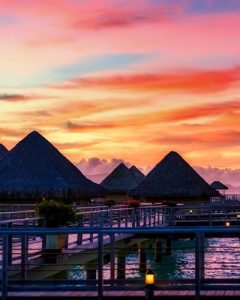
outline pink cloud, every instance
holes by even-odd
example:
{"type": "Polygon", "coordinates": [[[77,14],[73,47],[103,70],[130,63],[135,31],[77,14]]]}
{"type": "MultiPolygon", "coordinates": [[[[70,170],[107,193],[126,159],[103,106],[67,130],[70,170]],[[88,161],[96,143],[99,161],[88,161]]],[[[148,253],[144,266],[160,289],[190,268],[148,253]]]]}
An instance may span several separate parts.
{"type": "Polygon", "coordinates": [[[223,169],[211,167],[204,168],[202,167],[196,166],[195,169],[207,182],[211,184],[214,181],[218,180],[231,188],[226,192],[229,193],[240,193],[240,179],[239,181],[240,175],[240,169],[233,169],[225,168],[223,169]]]}
{"type": "MultiPolygon", "coordinates": [[[[125,164],[129,167],[131,166],[131,162],[127,162],[122,159],[114,158],[110,160],[102,159],[95,157],[88,159],[83,159],[78,163],[76,165],[83,173],[91,179],[98,183],[100,183],[107,175],[111,173],[114,168],[119,164],[123,162],[125,164]]],[[[230,187],[227,193],[235,193],[240,192],[240,180],[239,182],[240,174],[240,169],[219,168],[194,166],[194,168],[209,184],[216,180],[218,180],[230,187]]],[[[144,173],[147,174],[154,166],[146,168],[144,173]]],[[[144,170],[140,168],[142,171],[144,170]]]]}
{"type": "Polygon", "coordinates": [[[99,183],[109,174],[113,171],[113,169],[117,167],[120,163],[124,163],[127,167],[131,166],[129,162],[124,161],[123,159],[113,158],[110,160],[102,159],[95,157],[88,159],[83,159],[78,163],[76,165],[87,177],[98,183],[99,183]]]}
{"type": "Polygon", "coordinates": [[[53,44],[60,45],[76,42],[83,53],[124,52],[135,51],[157,54],[169,55],[172,59],[166,58],[169,65],[176,60],[185,60],[187,56],[194,61],[194,54],[203,55],[226,53],[226,43],[227,45],[227,54],[232,53],[238,54],[240,46],[235,36],[239,36],[239,13],[229,13],[198,15],[187,14],[185,10],[186,1],[181,1],[177,4],[170,3],[154,6],[150,5],[148,1],[132,1],[125,5],[121,5],[117,2],[109,1],[70,1],[64,0],[38,1],[16,1],[11,0],[1,3],[1,13],[10,12],[14,15],[22,17],[22,24],[17,24],[20,28],[26,23],[31,30],[21,31],[20,35],[26,38],[26,44],[33,46],[41,45],[49,48],[53,44]],[[97,32],[104,29],[111,29],[107,32],[103,32],[98,36],[97,32]],[[87,45],[81,42],[87,39],[87,45]],[[159,33],[156,39],[156,32],[159,33]]]}

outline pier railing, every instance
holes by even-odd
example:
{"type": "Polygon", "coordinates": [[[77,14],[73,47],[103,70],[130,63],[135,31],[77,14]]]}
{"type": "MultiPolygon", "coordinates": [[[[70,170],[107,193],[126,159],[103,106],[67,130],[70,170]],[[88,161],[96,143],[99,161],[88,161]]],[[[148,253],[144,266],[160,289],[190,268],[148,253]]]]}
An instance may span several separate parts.
{"type": "MultiPolygon", "coordinates": [[[[116,206],[109,208],[104,206],[100,207],[83,207],[77,208],[78,221],[76,222],[78,226],[83,227],[89,228],[102,227],[130,227],[153,226],[157,226],[162,225],[166,223],[166,208],[159,206],[145,206],[137,208],[128,207],[124,205],[125,206],[116,206]]],[[[25,210],[23,211],[12,211],[0,212],[0,227],[5,226],[8,224],[12,224],[11,228],[22,223],[30,223],[27,225],[37,225],[37,220],[40,218],[37,218],[34,210],[25,210]],[[36,219],[36,222],[33,222],[34,218],[36,219]]]]}
{"type": "MultiPolygon", "coordinates": [[[[207,238],[217,237],[221,239],[238,238],[240,234],[240,227],[199,227],[191,228],[187,227],[137,228],[81,228],[77,227],[67,228],[36,228],[30,227],[9,229],[9,228],[2,229],[0,233],[1,245],[1,276],[0,280],[2,293],[2,299],[6,300],[9,293],[13,293],[35,291],[94,291],[100,299],[106,291],[127,290],[144,290],[144,275],[148,267],[152,267],[146,256],[154,254],[154,261],[159,264],[160,272],[163,267],[161,263],[163,255],[171,256],[174,250],[171,243],[177,239],[187,239],[192,242],[192,264],[189,270],[190,274],[189,278],[167,279],[156,276],[156,290],[194,290],[198,300],[203,290],[230,289],[235,290],[239,289],[240,270],[233,266],[234,276],[226,278],[213,277],[205,278],[206,272],[209,267],[205,261],[207,253],[206,242],[207,238]],[[82,235],[95,235],[94,241],[72,247],[67,246],[60,250],[47,249],[43,250],[41,246],[41,237],[46,235],[55,237],[65,235],[71,236],[82,235]],[[129,264],[125,259],[127,255],[126,248],[133,249],[138,257],[138,270],[140,277],[136,278],[132,277],[126,278],[126,270],[129,264]],[[9,261],[9,241],[11,237],[20,239],[14,250],[15,260],[9,261]],[[66,277],[60,278],[63,272],[69,273],[66,277]],[[36,244],[30,243],[32,237],[35,237],[36,244]],[[149,239],[154,240],[153,244],[148,244],[149,239]]],[[[131,269],[130,274],[135,274],[136,269],[131,269]]],[[[227,260],[226,245],[224,249],[227,260]]],[[[225,262],[232,264],[232,260],[225,262]]]]}
{"type": "MultiPolygon", "coordinates": [[[[77,207],[77,212],[79,219],[78,226],[87,228],[104,227],[112,228],[113,227],[150,227],[164,225],[173,226],[202,225],[213,226],[221,226],[226,225],[227,222],[232,225],[240,225],[240,204],[230,203],[216,203],[201,205],[186,205],[171,207],[164,205],[146,205],[135,208],[126,206],[114,206],[110,208],[106,206],[90,207],[77,207]]],[[[7,223],[12,223],[14,228],[15,224],[20,224],[19,220],[25,219],[24,222],[28,222],[29,219],[33,220],[36,217],[35,210],[21,210],[19,211],[10,211],[0,212],[0,227],[7,223]]],[[[37,218],[35,222],[30,223],[33,225],[37,224],[37,218]]]]}

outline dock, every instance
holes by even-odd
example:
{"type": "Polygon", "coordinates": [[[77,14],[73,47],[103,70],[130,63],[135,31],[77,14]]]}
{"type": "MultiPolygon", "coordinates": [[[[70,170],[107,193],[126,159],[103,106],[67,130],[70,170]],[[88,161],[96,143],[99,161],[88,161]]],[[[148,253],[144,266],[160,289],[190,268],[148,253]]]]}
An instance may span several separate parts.
{"type": "MultiPolygon", "coordinates": [[[[240,210],[240,205],[226,205],[216,204],[211,205],[175,207],[166,207],[161,205],[141,207],[137,209],[132,209],[127,207],[90,209],[79,210],[79,214],[85,215],[81,218],[81,223],[64,228],[43,228],[37,226],[38,219],[29,213],[25,219],[21,214],[25,211],[19,211],[19,214],[11,214],[11,219],[2,219],[0,237],[1,241],[0,247],[2,299],[30,299],[34,297],[57,297],[61,299],[69,297],[76,298],[88,297],[94,299],[124,297],[133,297],[144,298],[145,285],[144,280],[144,275],[149,265],[147,254],[150,250],[161,268],[164,257],[172,257],[174,239],[186,239],[192,243],[193,259],[192,277],[180,279],[163,279],[156,277],[155,292],[155,297],[161,299],[173,299],[177,298],[198,299],[216,298],[221,299],[238,298],[240,294],[239,277],[219,278],[210,278],[206,276],[209,268],[206,259],[208,255],[206,245],[206,239],[216,237],[220,239],[233,237],[239,240],[240,232],[239,220],[240,210]],[[66,243],[61,252],[53,255],[55,260],[47,262],[44,256],[47,235],[62,235],[66,236],[66,243]],[[138,264],[133,271],[142,274],[140,278],[132,278],[126,277],[128,266],[126,259],[128,250],[137,247],[138,264]],[[61,272],[68,272],[79,266],[83,267],[84,278],[61,278],[61,272]],[[153,245],[147,244],[149,239],[153,241],[153,245]]],[[[235,245],[232,251],[238,251],[238,244],[235,245]]],[[[235,267],[234,271],[238,272],[235,267]]]]}

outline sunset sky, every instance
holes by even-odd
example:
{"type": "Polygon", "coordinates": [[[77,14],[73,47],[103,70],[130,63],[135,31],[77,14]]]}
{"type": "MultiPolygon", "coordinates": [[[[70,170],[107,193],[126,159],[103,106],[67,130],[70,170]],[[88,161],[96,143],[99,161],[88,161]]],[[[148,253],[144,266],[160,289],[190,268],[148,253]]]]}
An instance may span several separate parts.
{"type": "Polygon", "coordinates": [[[10,149],[30,131],[37,130],[48,139],[73,162],[86,161],[93,157],[103,160],[120,159],[145,169],[156,164],[166,154],[171,150],[179,152],[187,161],[196,166],[236,170],[240,168],[240,0],[54,0],[0,0],[0,121],[0,142],[10,149]]]}

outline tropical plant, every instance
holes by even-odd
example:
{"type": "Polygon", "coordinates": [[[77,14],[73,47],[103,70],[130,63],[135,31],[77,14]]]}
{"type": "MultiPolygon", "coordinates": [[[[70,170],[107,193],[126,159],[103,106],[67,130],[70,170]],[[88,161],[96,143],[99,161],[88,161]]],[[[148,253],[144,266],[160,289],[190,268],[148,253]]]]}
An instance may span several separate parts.
{"type": "Polygon", "coordinates": [[[75,208],[73,206],[64,204],[63,202],[59,201],[43,199],[38,205],[37,203],[36,212],[37,216],[42,218],[39,223],[40,226],[53,227],[58,227],[65,226],[76,221],[78,219],[75,208]]]}

